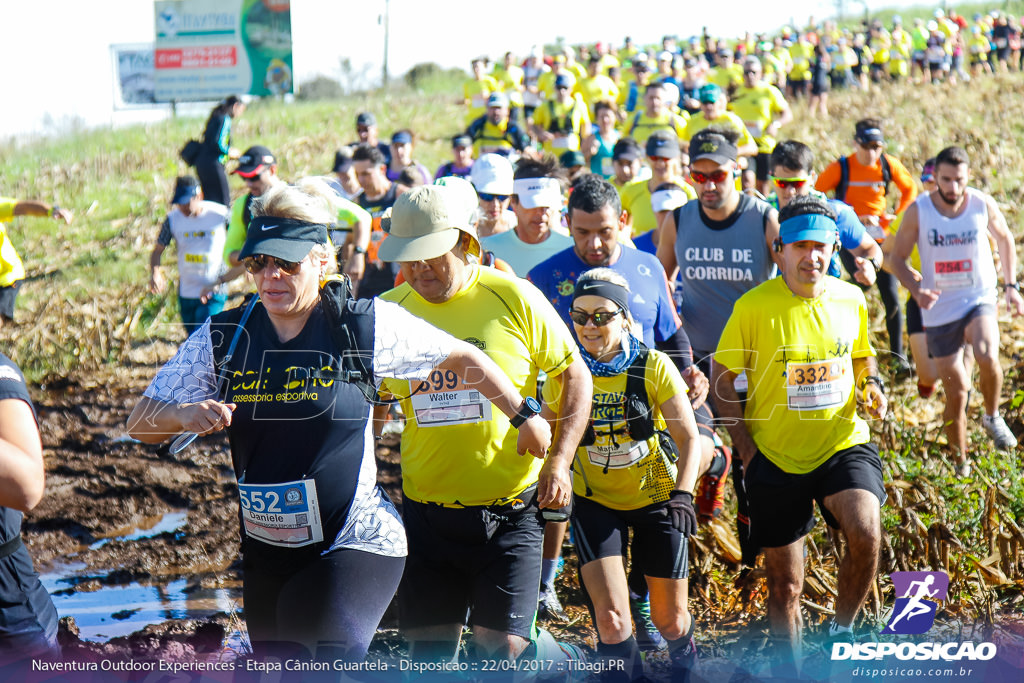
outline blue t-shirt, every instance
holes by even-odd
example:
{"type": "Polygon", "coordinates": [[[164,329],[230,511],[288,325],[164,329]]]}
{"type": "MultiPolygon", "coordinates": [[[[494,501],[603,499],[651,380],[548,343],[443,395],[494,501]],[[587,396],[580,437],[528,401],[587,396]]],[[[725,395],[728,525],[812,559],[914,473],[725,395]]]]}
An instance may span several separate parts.
{"type": "MultiPolygon", "coordinates": [[[[677,332],[681,324],[671,297],[663,268],[657,258],[645,252],[621,246],[618,260],[608,267],[624,276],[630,287],[630,314],[642,326],[644,343],[653,349],[656,342],[665,341],[677,332]]],[[[542,291],[568,326],[573,329],[569,316],[575,283],[580,274],[592,268],[578,256],[573,247],[558,253],[539,264],[529,271],[527,278],[542,291]]]]}

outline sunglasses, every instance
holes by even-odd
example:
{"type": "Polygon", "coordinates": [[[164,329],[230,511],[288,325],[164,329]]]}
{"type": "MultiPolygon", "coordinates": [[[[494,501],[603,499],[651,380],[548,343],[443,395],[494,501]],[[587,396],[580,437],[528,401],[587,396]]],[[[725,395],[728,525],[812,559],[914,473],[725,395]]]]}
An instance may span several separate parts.
{"type": "Polygon", "coordinates": [[[263,271],[271,261],[279,270],[288,275],[296,275],[300,270],[302,265],[302,261],[294,262],[262,254],[247,257],[243,260],[245,268],[250,274],[256,274],[263,271]]]}
{"type": "Polygon", "coordinates": [[[809,181],[809,178],[779,178],[773,176],[773,181],[777,188],[793,188],[799,190],[809,181]]]}
{"type": "Polygon", "coordinates": [[[491,202],[496,200],[500,202],[503,202],[509,199],[510,195],[502,194],[498,194],[486,193],[478,192],[479,199],[486,203],[487,202],[491,202]]]}
{"type": "Polygon", "coordinates": [[[655,162],[663,162],[667,163],[676,157],[656,156],[649,156],[650,161],[655,162]]]}
{"type": "Polygon", "coordinates": [[[603,311],[598,311],[591,314],[575,309],[571,309],[569,313],[571,319],[576,325],[585,326],[589,320],[593,320],[595,326],[600,327],[606,326],[618,315],[623,312],[621,308],[613,312],[603,311]]]}
{"type": "Polygon", "coordinates": [[[696,171],[691,171],[690,176],[694,183],[699,184],[704,184],[710,182],[717,184],[721,184],[727,181],[732,175],[731,171],[723,170],[720,169],[708,174],[696,171]]]}
{"type": "Polygon", "coordinates": [[[885,146],[881,143],[874,142],[876,143],[859,143],[861,147],[865,149],[872,150],[880,150],[885,146]]]}

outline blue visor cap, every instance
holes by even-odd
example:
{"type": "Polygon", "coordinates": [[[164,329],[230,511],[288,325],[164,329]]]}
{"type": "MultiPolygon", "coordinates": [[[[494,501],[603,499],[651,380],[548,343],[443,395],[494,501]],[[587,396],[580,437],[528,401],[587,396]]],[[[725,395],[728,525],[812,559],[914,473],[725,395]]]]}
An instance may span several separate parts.
{"type": "Polygon", "coordinates": [[[802,241],[812,241],[824,244],[834,244],[838,238],[838,230],[835,221],[828,217],[820,214],[805,214],[789,218],[780,224],[780,240],[782,244],[790,244],[802,241]]]}

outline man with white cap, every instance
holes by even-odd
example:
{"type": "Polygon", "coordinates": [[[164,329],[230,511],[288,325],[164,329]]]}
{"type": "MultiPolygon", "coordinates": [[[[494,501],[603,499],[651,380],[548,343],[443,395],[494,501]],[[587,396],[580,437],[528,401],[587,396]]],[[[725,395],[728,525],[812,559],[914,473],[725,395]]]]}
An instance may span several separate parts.
{"type": "Polygon", "coordinates": [[[426,382],[386,381],[382,389],[400,398],[407,420],[402,440],[403,510],[410,552],[399,600],[402,627],[411,644],[412,659],[450,662],[457,653],[463,625],[471,623],[478,656],[496,659],[565,659],[567,647],[538,636],[534,626],[540,579],[540,551],[544,525],[540,509],[567,506],[571,495],[570,464],[588,419],[593,382],[565,325],[536,288],[513,276],[471,263],[467,256],[481,249],[468,224],[464,203],[448,186],[419,187],[399,198],[383,225],[389,236],[381,245],[380,258],[398,263],[406,282],[381,296],[459,338],[469,340],[500,364],[525,399],[511,420],[472,390],[472,378],[440,374],[426,382]],[[530,431],[544,428],[536,395],[538,373],[559,377],[572,405],[555,425],[549,452],[517,454],[515,430],[530,431]]]}
{"type": "Polygon", "coordinates": [[[481,239],[511,230],[516,224],[516,215],[508,210],[513,190],[513,168],[508,159],[498,154],[485,154],[475,162],[470,173],[470,180],[475,188],[479,204],[476,226],[477,235],[481,239]]]}
{"type": "Polygon", "coordinates": [[[473,139],[473,151],[478,158],[484,154],[494,153],[511,158],[514,158],[530,149],[530,136],[509,118],[509,98],[503,93],[491,93],[487,101],[487,113],[473,121],[468,127],[465,133],[473,139]]]}
{"type": "Polygon", "coordinates": [[[559,167],[558,160],[547,154],[540,161],[521,159],[515,171],[511,204],[518,223],[514,229],[487,238],[482,243],[484,248],[509,263],[518,276],[523,277],[538,263],[563,250],[572,246],[573,242],[560,225],[564,170],[559,167]]]}

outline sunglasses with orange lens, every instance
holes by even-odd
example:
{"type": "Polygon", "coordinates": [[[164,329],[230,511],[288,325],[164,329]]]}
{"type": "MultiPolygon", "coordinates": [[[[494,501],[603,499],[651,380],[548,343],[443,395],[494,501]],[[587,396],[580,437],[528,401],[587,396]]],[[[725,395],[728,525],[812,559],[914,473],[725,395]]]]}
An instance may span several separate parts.
{"type": "Polygon", "coordinates": [[[809,180],[809,178],[779,178],[773,176],[773,181],[777,188],[783,189],[787,188],[802,189],[809,180]]]}
{"type": "Polygon", "coordinates": [[[721,184],[727,181],[733,174],[729,171],[720,169],[708,174],[696,171],[691,171],[690,176],[694,183],[699,184],[704,184],[710,182],[717,184],[721,184]]]}

